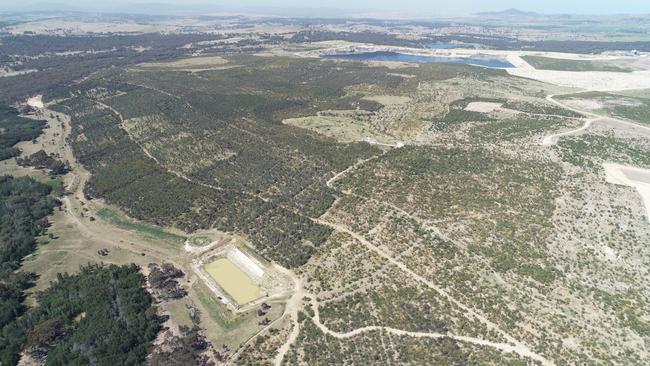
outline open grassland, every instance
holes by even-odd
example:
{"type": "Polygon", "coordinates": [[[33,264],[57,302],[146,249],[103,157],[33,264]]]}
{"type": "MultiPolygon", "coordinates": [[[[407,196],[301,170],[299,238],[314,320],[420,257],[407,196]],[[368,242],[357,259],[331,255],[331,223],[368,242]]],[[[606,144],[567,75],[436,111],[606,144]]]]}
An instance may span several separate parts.
{"type": "Polygon", "coordinates": [[[208,70],[222,67],[229,62],[220,56],[204,56],[200,57],[184,58],[176,61],[160,62],[152,62],[139,64],[133,67],[136,69],[140,69],[164,71],[167,70],[192,71],[197,71],[208,70]]]}
{"type": "Polygon", "coordinates": [[[228,293],[240,306],[261,297],[261,293],[260,288],[254,280],[227,258],[220,258],[204,265],[206,272],[214,279],[216,283],[228,293]]]}
{"type": "Polygon", "coordinates": [[[568,104],[573,106],[616,118],[620,118],[639,123],[649,125],[650,123],[650,95],[645,90],[637,93],[590,92],[576,93],[557,96],[568,104]]]}
{"type": "Polygon", "coordinates": [[[393,143],[395,139],[376,130],[370,123],[370,119],[368,115],[360,115],[355,111],[342,111],[337,113],[329,113],[325,112],[320,115],[307,117],[285,119],[283,123],[294,126],[311,130],[322,135],[334,138],[340,142],[347,142],[366,141],[384,143],[393,143]]]}
{"type": "Polygon", "coordinates": [[[618,65],[617,65],[615,61],[601,61],[565,59],[529,55],[520,57],[536,69],[546,70],[567,71],[599,71],[622,72],[631,72],[632,69],[618,65]]]}
{"type": "Polygon", "coordinates": [[[173,233],[172,233],[160,227],[147,224],[146,223],[136,222],[125,217],[115,210],[107,207],[103,207],[95,211],[98,217],[117,227],[139,232],[157,239],[168,241],[176,245],[179,245],[185,241],[187,237],[173,233]]]}

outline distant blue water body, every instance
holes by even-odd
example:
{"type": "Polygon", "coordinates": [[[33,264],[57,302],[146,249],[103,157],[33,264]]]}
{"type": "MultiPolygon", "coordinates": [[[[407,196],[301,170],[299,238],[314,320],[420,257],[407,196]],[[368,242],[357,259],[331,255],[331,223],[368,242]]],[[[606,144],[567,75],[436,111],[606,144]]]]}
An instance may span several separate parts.
{"type": "Polygon", "coordinates": [[[455,44],[430,44],[428,47],[432,49],[450,49],[461,48],[467,45],[455,44]]]}
{"type": "Polygon", "coordinates": [[[511,68],[515,66],[510,63],[502,59],[482,57],[438,57],[414,55],[385,51],[377,51],[373,52],[365,52],[342,54],[322,55],[323,58],[340,59],[362,61],[391,61],[404,62],[427,63],[467,64],[493,68],[511,68]]]}

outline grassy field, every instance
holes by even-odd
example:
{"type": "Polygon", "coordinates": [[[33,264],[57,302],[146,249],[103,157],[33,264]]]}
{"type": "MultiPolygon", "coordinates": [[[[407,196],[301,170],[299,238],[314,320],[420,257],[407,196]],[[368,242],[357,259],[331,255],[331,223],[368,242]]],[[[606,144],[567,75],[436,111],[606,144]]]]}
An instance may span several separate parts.
{"type": "Polygon", "coordinates": [[[613,112],[614,115],[620,117],[644,124],[650,124],[650,99],[640,99],[643,103],[639,105],[629,106],[618,106],[614,107],[613,112]]]}
{"type": "Polygon", "coordinates": [[[345,142],[364,141],[368,138],[379,142],[388,143],[392,142],[391,138],[381,133],[375,129],[366,121],[357,117],[351,112],[350,115],[314,116],[287,119],[282,122],[292,126],[304,128],[335,139],[340,142],[345,142]]]}
{"type": "Polygon", "coordinates": [[[250,277],[227,258],[220,258],[203,266],[207,272],[239,305],[243,305],[260,297],[260,288],[250,277]]]}
{"type": "Polygon", "coordinates": [[[536,69],[546,70],[567,71],[599,71],[622,72],[631,72],[631,69],[617,66],[615,64],[603,61],[579,60],[559,59],[540,56],[524,56],[520,57],[536,69]]]}
{"type": "Polygon", "coordinates": [[[96,211],[97,216],[102,219],[113,225],[121,228],[138,232],[156,238],[172,242],[176,244],[180,244],[186,240],[184,236],[172,233],[160,227],[130,220],[115,210],[106,207],[102,207],[96,211]]]}
{"type": "Polygon", "coordinates": [[[592,110],[596,112],[603,113],[613,117],[621,118],[644,124],[650,124],[650,99],[644,91],[624,94],[622,93],[586,92],[569,94],[558,96],[559,99],[567,100],[570,102],[583,104],[587,106],[592,106],[592,110]]]}

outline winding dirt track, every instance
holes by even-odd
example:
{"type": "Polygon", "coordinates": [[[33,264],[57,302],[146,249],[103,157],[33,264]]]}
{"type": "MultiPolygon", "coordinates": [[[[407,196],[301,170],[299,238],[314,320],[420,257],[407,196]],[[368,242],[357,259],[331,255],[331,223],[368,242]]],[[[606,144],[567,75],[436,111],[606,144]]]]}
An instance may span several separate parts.
{"type": "Polygon", "coordinates": [[[613,121],[650,131],[650,127],[645,126],[632,122],[611,117],[601,115],[591,112],[577,109],[563,103],[555,99],[554,100],[555,95],[548,95],[546,99],[560,107],[588,116],[589,118],[585,120],[584,125],[576,129],[571,130],[546,136],[542,139],[541,145],[546,146],[550,146],[556,144],[560,137],[574,134],[587,129],[595,122],[604,121],[613,121]]]}
{"type": "MultiPolygon", "coordinates": [[[[361,235],[340,224],[330,222],[322,218],[311,218],[315,222],[327,226],[337,231],[346,233],[383,258],[400,269],[418,282],[434,290],[464,311],[468,315],[486,325],[488,329],[493,330],[510,343],[497,343],[477,338],[447,334],[437,333],[414,332],[379,326],[370,326],[357,329],[344,333],[334,332],[321,323],[317,303],[315,307],[314,323],[324,332],[339,339],[350,338],[365,332],[381,330],[397,335],[432,338],[450,338],[460,341],[494,348],[506,352],[515,353],[521,356],[537,361],[546,366],[555,365],[551,361],[531,350],[528,346],[511,336],[481,314],[457,300],[440,287],[410,269],[404,264],[367,240],[361,235]]],[[[292,272],[287,270],[287,274],[295,281],[295,291],[285,310],[285,314],[289,314],[292,318],[293,327],[288,338],[279,349],[274,361],[274,365],[280,366],[285,356],[296,339],[299,333],[298,312],[300,308],[301,299],[308,296],[314,304],[314,298],[304,292],[301,280],[292,272]]],[[[332,189],[335,181],[351,171],[372,160],[379,158],[382,154],[358,162],[335,175],[325,183],[332,189]]],[[[429,229],[440,235],[444,240],[449,240],[434,226],[428,225],[429,229]]],[[[398,207],[388,204],[392,208],[414,219],[419,220],[398,207]]],[[[349,192],[341,192],[350,196],[349,192]]]]}
{"type": "Polygon", "coordinates": [[[436,339],[445,338],[453,339],[457,341],[495,348],[507,353],[514,353],[535,359],[531,354],[525,354],[516,346],[505,343],[492,342],[478,338],[433,332],[418,332],[408,331],[382,326],[368,326],[360,328],[347,332],[339,332],[333,331],[321,323],[318,304],[314,298],[310,296],[315,314],[312,319],[317,327],[323,332],[338,339],[345,339],[354,337],[367,332],[378,331],[384,331],[391,334],[401,336],[406,336],[418,338],[432,338],[436,339]]]}
{"type": "MultiPolygon", "coordinates": [[[[341,232],[347,233],[363,244],[368,248],[394,265],[414,279],[437,292],[449,301],[464,311],[469,317],[477,319],[488,327],[488,329],[493,330],[506,339],[512,345],[510,351],[537,361],[544,365],[553,365],[553,363],[542,356],[534,352],[527,346],[504,331],[497,325],[480,314],[476,311],[457,300],[443,289],[410,269],[403,263],[399,261],[367,240],[362,236],[344,226],[316,218],[316,222],[323,224],[341,232]]],[[[453,336],[464,340],[474,339],[474,343],[483,342],[483,344],[488,346],[494,342],[491,342],[469,337],[453,336]]],[[[398,331],[406,335],[413,332],[398,331]]],[[[354,330],[350,335],[354,336],[354,330]]],[[[435,336],[438,336],[434,333],[429,333],[435,336]]]]}
{"type": "MultiPolygon", "coordinates": [[[[321,322],[318,302],[314,296],[304,291],[302,284],[302,280],[291,271],[285,269],[284,272],[294,280],[295,288],[294,294],[288,302],[285,309],[285,313],[279,320],[288,315],[292,318],[293,327],[287,339],[279,349],[274,361],[274,366],[281,366],[284,358],[290,349],[291,345],[295,343],[300,331],[300,327],[298,321],[298,312],[301,307],[301,300],[306,297],[311,302],[314,315],[311,319],[318,328],[324,333],[338,339],[348,339],[362,334],[367,332],[378,331],[384,331],[393,335],[414,337],[419,338],[431,338],[435,339],[448,338],[461,342],[494,348],[507,353],[514,353],[531,359],[539,362],[544,365],[553,365],[553,363],[533,352],[519,342],[515,340],[513,344],[494,342],[474,337],[463,336],[433,332],[418,332],[402,330],[390,327],[380,326],[369,326],[358,328],[348,332],[337,332],[330,329],[321,322]]],[[[239,355],[240,351],[230,360],[234,360],[239,355]]],[[[390,263],[396,264],[394,260],[390,263]]],[[[345,228],[341,227],[343,232],[345,228]]]]}

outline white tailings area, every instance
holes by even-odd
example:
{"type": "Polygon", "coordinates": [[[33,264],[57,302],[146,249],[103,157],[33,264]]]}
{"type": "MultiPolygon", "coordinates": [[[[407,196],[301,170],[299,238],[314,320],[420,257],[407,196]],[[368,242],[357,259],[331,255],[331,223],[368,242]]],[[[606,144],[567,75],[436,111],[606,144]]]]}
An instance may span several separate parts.
{"type": "Polygon", "coordinates": [[[44,108],[44,104],[42,100],[42,95],[37,95],[37,96],[30,98],[27,100],[27,104],[31,107],[35,109],[40,109],[44,108]]]}
{"type": "Polygon", "coordinates": [[[650,223],[650,170],[613,163],[605,163],[603,164],[606,174],[606,179],[608,183],[627,186],[635,188],[641,196],[646,209],[646,217],[650,223]]]}
{"type": "Polygon", "coordinates": [[[256,280],[260,280],[263,276],[265,272],[260,264],[255,260],[251,258],[245,254],[237,248],[233,248],[232,250],[228,251],[227,258],[231,261],[241,269],[249,276],[256,280]]]}
{"type": "Polygon", "coordinates": [[[627,72],[593,71],[569,71],[547,70],[536,69],[522,59],[520,54],[509,54],[506,59],[516,67],[506,69],[509,74],[532,79],[561,86],[578,88],[587,90],[600,91],[643,89],[650,88],[650,70],[627,72]]]}

